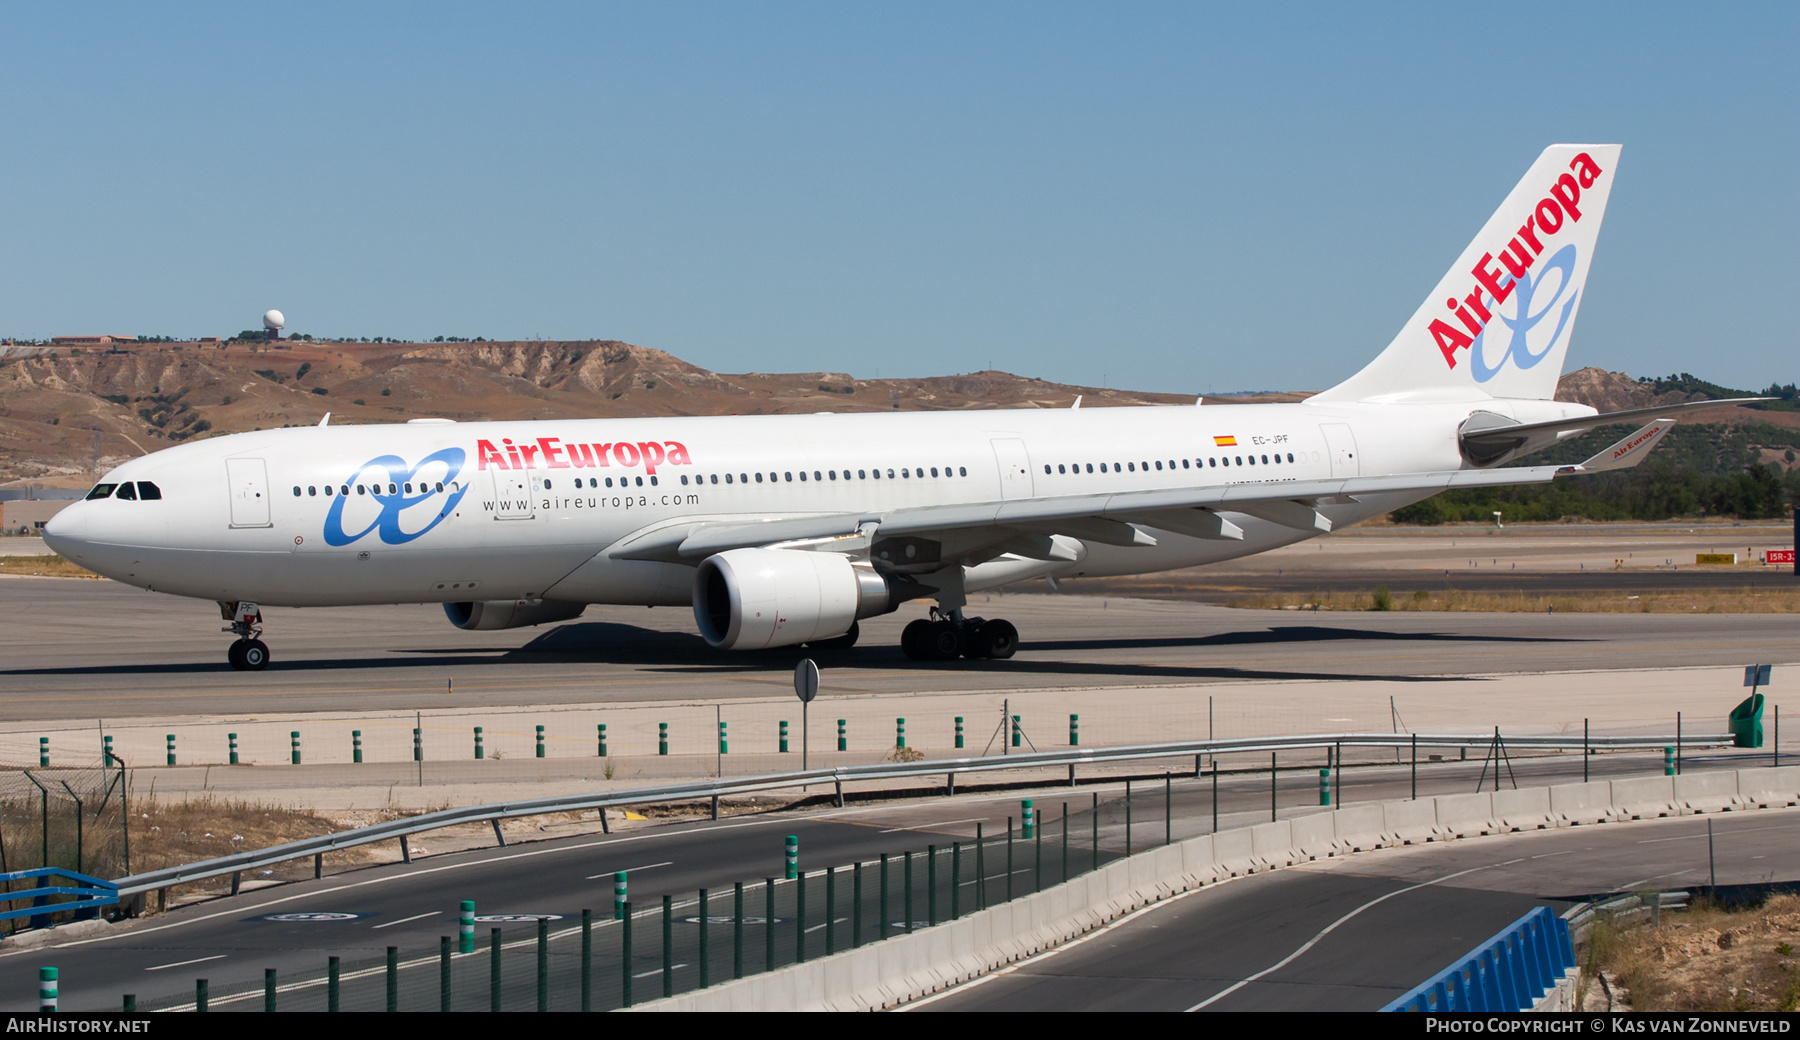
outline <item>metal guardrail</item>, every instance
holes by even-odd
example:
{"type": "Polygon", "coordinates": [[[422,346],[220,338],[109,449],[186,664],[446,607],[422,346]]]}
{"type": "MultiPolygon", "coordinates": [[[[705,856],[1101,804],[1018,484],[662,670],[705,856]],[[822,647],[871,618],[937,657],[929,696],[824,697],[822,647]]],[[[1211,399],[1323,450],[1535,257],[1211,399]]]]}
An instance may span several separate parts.
{"type": "Polygon", "coordinates": [[[1569,970],[1576,966],[1568,922],[1545,907],[1537,907],[1434,977],[1383,1007],[1383,1012],[1518,1012],[1532,1010],[1569,970]]]}
{"type": "MultiPolygon", "coordinates": [[[[590,793],[454,808],[130,876],[117,880],[118,895],[127,897],[177,884],[198,881],[387,840],[406,841],[410,836],[445,827],[546,814],[586,810],[603,810],[624,806],[709,799],[787,788],[833,784],[841,803],[844,783],[948,775],[953,789],[955,774],[1064,766],[1070,767],[1161,758],[1346,747],[1421,748],[1494,746],[1497,733],[1451,734],[1340,733],[1099,747],[1081,747],[971,758],[945,759],[828,768],[599,793],[590,793]]],[[[1678,746],[1672,735],[1598,737],[1538,736],[1499,736],[1506,748],[1560,750],[1662,748],[1678,746]]],[[[1730,746],[1735,741],[1731,734],[1682,734],[1678,744],[1682,749],[1730,746]]]]}
{"type": "Polygon", "coordinates": [[[12,881],[42,879],[63,879],[74,882],[73,886],[50,883],[23,890],[0,892],[0,903],[12,903],[30,899],[32,906],[0,912],[0,921],[27,917],[48,919],[49,914],[74,910],[78,916],[90,916],[102,906],[114,905],[119,902],[117,886],[112,882],[56,867],[46,867],[0,874],[0,881],[10,886],[12,881]],[[74,896],[70,901],[54,903],[50,899],[61,896],[74,896]]]}

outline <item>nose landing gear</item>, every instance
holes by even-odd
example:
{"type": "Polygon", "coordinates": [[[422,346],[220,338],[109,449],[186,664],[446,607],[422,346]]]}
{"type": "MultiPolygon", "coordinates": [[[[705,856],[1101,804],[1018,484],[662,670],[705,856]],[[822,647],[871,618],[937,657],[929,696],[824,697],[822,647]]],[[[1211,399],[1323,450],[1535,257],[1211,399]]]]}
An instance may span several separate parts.
{"type": "Polygon", "coordinates": [[[1017,651],[1019,639],[1016,627],[1003,619],[966,618],[958,611],[944,613],[933,607],[932,619],[918,619],[907,625],[902,634],[902,649],[908,657],[917,660],[949,661],[960,657],[998,659],[1010,658],[1017,651]]]}
{"type": "Polygon", "coordinates": [[[234,670],[262,671],[269,662],[269,648],[260,638],[262,620],[258,605],[253,602],[244,601],[234,603],[220,602],[222,616],[231,623],[221,630],[239,636],[228,649],[228,661],[234,670]]]}

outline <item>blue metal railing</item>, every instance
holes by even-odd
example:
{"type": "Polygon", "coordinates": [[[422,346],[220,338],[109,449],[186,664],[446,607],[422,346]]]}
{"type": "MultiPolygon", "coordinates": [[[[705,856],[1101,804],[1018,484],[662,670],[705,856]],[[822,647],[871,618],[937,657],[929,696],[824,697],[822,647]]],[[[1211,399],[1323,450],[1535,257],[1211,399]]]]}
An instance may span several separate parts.
{"type": "Polygon", "coordinates": [[[1575,967],[1574,951],[1567,922],[1545,907],[1536,908],[1436,976],[1383,1007],[1381,1011],[1462,1012],[1514,1012],[1531,1010],[1567,971],[1575,967]]]}
{"type": "Polygon", "coordinates": [[[23,908],[0,911],[0,921],[31,916],[33,928],[48,925],[48,914],[75,910],[77,918],[90,916],[101,907],[119,903],[118,887],[115,883],[60,868],[48,867],[0,874],[0,880],[9,888],[13,881],[37,879],[65,879],[73,885],[44,884],[37,887],[15,891],[0,891],[0,903],[14,903],[27,899],[32,904],[23,908]],[[70,900],[52,903],[51,899],[62,896],[74,896],[70,900]]]}

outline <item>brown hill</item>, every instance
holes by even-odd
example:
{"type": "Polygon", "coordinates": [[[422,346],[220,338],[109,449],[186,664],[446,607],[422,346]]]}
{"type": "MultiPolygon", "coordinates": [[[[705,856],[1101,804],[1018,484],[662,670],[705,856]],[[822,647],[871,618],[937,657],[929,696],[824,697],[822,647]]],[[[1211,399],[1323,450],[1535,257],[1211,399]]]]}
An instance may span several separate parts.
{"type": "MultiPolygon", "coordinates": [[[[84,487],[98,468],[187,439],[257,429],[316,424],[328,410],[334,424],[396,422],[429,415],[464,420],[901,410],[936,410],[1011,407],[1067,408],[1079,394],[1085,406],[1192,403],[1192,396],[1063,385],[997,371],[921,379],[859,380],[841,372],[718,375],[661,351],[613,341],[364,344],[284,341],[279,344],[233,341],[224,343],[127,343],[106,351],[79,347],[0,346],[0,482],[27,479],[53,486],[84,487]]],[[[1300,399],[1304,394],[1264,395],[1257,400],[1300,399]]]]}

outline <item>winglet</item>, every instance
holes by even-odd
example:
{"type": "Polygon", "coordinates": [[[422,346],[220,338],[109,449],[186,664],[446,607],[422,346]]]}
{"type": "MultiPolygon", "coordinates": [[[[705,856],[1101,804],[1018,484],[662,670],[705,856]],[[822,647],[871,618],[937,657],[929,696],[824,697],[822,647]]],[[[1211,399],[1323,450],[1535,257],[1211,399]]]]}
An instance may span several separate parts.
{"type": "Polygon", "coordinates": [[[1079,409],[1081,405],[1082,395],[1078,395],[1071,406],[1071,410],[1079,409]]]}
{"type": "Polygon", "coordinates": [[[1577,473],[1596,472],[1628,468],[1638,465],[1669,429],[1677,422],[1673,419],[1666,418],[1655,420],[1573,468],[1577,473]]]}
{"type": "Polygon", "coordinates": [[[331,416],[332,412],[326,412],[318,426],[322,428],[328,426],[329,420],[331,416]]]}

